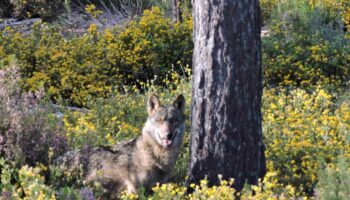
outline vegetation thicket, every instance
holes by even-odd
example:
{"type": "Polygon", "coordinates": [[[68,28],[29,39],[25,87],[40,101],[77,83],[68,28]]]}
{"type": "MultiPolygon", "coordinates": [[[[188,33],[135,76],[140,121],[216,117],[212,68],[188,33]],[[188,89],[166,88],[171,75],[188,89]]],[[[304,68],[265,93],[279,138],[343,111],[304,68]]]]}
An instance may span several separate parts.
{"type": "MultiPolygon", "coordinates": [[[[59,27],[44,23],[37,23],[30,34],[23,34],[9,28],[0,31],[0,184],[1,198],[16,199],[96,199],[101,193],[99,186],[85,183],[80,179],[81,174],[74,176],[58,170],[49,163],[68,149],[85,148],[86,143],[91,146],[110,145],[139,135],[147,115],[145,104],[147,96],[156,92],[162,101],[169,102],[177,95],[184,94],[186,101],[186,116],[190,115],[191,90],[192,24],[192,20],[185,12],[183,23],[174,23],[158,8],[153,8],[123,26],[102,30],[95,23],[82,35],[63,36],[59,27]],[[83,107],[73,109],[64,105],[83,107]]],[[[231,187],[234,180],[221,180],[220,185],[209,187],[208,180],[204,179],[199,185],[190,185],[194,193],[186,194],[185,184],[189,153],[188,120],[184,146],[169,183],[155,186],[150,196],[145,196],[141,188],[138,194],[122,194],[121,199],[233,199],[235,195],[245,199],[349,199],[350,184],[350,67],[349,2],[344,0],[307,1],[303,0],[261,0],[264,24],[269,31],[267,36],[262,38],[263,46],[263,65],[264,85],[262,110],[263,118],[263,132],[267,165],[267,175],[255,186],[246,185],[239,193],[231,187]]]]}
{"type": "Polygon", "coordinates": [[[6,58],[13,54],[18,61],[22,78],[23,86],[27,91],[36,91],[43,86],[55,101],[59,97],[69,100],[72,105],[85,106],[87,96],[100,97],[105,97],[113,90],[122,91],[123,85],[140,85],[137,83],[152,79],[157,75],[157,81],[162,80],[170,69],[174,68],[178,73],[182,73],[180,63],[190,63],[193,46],[191,37],[192,31],[192,22],[190,18],[186,18],[184,22],[173,24],[169,18],[165,18],[164,14],[157,8],[145,11],[143,16],[138,21],[131,21],[123,28],[117,27],[100,32],[95,24],[92,24],[83,36],[75,36],[65,39],[58,29],[47,25],[38,23],[34,26],[30,35],[25,35],[8,28],[0,32],[0,55],[6,65],[6,58]]]}

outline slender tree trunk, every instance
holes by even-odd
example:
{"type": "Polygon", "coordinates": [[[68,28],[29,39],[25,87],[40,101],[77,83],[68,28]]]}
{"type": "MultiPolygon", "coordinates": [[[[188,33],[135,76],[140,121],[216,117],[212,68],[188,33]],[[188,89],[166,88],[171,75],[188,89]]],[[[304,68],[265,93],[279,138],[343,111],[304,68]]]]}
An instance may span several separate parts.
{"type": "Polygon", "coordinates": [[[262,118],[261,113],[262,79],[260,29],[260,13],[258,0],[237,1],[231,0],[193,0],[194,38],[193,79],[190,154],[189,183],[197,183],[207,176],[211,184],[218,184],[218,174],[222,174],[224,179],[235,178],[235,188],[241,189],[245,181],[251,184],[256,184],[258,179],[265,174],[265,160],[262,139],[262,118]]]}
{"type": "Polygon", "coordinates": [[[172,5],[172,7],[173,11],[172,9],[173,17],[173,23],[180,22],[182,22],[182,15],[180,7],[180,5],[182,2],[182,0],[172,0],[173,7],[172,5]]]}

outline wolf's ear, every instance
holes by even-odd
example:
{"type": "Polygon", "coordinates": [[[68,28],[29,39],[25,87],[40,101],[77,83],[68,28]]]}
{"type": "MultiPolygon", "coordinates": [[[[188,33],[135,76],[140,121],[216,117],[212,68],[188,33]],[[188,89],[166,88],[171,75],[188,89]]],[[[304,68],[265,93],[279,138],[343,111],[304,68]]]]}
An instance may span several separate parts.
{"type": "Polygon", "coordinates": [[[183,113],[184,113],[185,109],[185,99],[183,95],[179,95],[175,101],[174,100],[173,106],[178,109],[183,113]]]}
{"type": "Polygon", "coordinates": [[[159,99],[158,101],[158,97],[154,94],[151,94],[151,96],[149,96],[147,103],[147,110],[149,115],[153,114],[161,105],[159,99]]]}

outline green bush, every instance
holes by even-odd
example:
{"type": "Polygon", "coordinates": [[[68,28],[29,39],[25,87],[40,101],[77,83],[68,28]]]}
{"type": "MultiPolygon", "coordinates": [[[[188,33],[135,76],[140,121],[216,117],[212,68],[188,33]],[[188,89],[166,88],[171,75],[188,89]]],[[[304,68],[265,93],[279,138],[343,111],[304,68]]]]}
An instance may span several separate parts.
{"type": "MultiPolygon", "coordinates": [[[[86,104],[86,96],[105,97],[113,90],[122,90],[123,84],[138,84],[153,79],[157,76],[156,82],[160,83],[172,66],[178,72],[182,72],[180,65],[191,64],[193,46],[192,41],[192,19],[187,19],[182,23],[173,24],[157,7],[150,10],[146,10],[143,17],[136,21],[132,21],[123,28],[117,27],[100,32],[94,23],[83,36],[63,37],[58,30],[45,24],[35,24],[31,34],[27,36],[7,28],[0,33],[0,57],[5,58],[12,54],[18,59],[24,86],[27,90],[35,91],[42,86],[46,89],[53,99],[60,97],[68,100],[70,104],[81,106],[86,104]]],[[[2,62],[7,63],[6,58],[2,62]]]]}
{"type": "Polygon", "coordinates": [[[51,160],[65,152],[66,147],[66,141],[63,134],[63,127],[59,125],[59,122],[53,113],[52,109],[42,100],[43,94],[38,92],[34,94],[28,93],[22,93],[18,84],[19,78],[17,68],[12,67],[5,70],[0,70],[0,116],[2,116],[0,119],[0,157],[6,158],[7,161],[13,162],[15,166],[20,166],[24,164],[35,165],[39,163],[48,164],[51,160]]]}
{"type": "Polygon", "coordinates": [[[323,12],[324,22],[331,23],[329,22],[339,25],[349,24],[350,10],[349,8],[350,4],[349,0],[314,0],[310,1],[302,0],[260,0],[261,11],[262,21],[264,25],[268,24],[272,20],[276,19],[281,20],[287,15],[293,13],[302,13],[307,14],[310,10],[310,8],[320,10],[323,12]]]}
{"type": "MultiPolygon", "coordinates": [[[[115,92],[111,94],[108,98],[98,98],[89,100],[88,104],[89,110],[72,111],[68,110],[64,111],[65,114],[63,118],[64,125],[66,129],[66,136],[71,147],[76,148],[80,148],[86,143],[87,143],[93,146],[104,145],[112,145],[119,141],[133,138],[141,134],[142,127],[147,117],[146,104],[146,100],[150,93],[157,93],[161,99],[165,101],[164,104],[169,104],[178,94],[185,94],[187,105],[190,105],[190,99],[191,87],[188,80],[185,75],[180,77],[176,72],[171,72],[168,77],[163,80],[164,84],[173,89],[165,89],[160,86],[154,85],[154,81],[142,84],[142,88],[140,89],[130,86],[126,86],[124,87],[126,94],[115,92]],[[147,93],[143,92],[148,89],[147,93]]],[[[190,109],[186,106],[186,114],[189,115],[190,109]]]]}
{"type": "Polygon", "coordinates": [[[349,157],[339,156],[337,162],[327,165],[324,169],[320,170],[319,175],[319,181],[317,185],[316,192],[316,199],[327,200],[331,199],[334,200],[346,200],[350,198],[350,162],[349,157]]]}
{"type": "Polygon", "coordinates": [[[170,19],[165,17],[158,7],[151,10],[146,10],[143,17],[138,21],[131,21],[127,26],[125,30],[120,33],[117,37],[119,48],[115,49],[116,54],[115,58],[120,58],[121,65],[126,69],[132,69],[132,73],[125,72],[123,76],[132,77],[131,81],[135,81],[135,80],[143,82],[152,78],[156,75],[159,81],[163,80],[165,76],[174,64],[176,72],[180,72],[179,64],[191,64],[193,47],[192,42],[192,19],[187,19],[182,23],[177,23],[173,25],[170,19]]]}
{"type": "Polygon", "coordinates": [[[270,19],[274,10],[276,9],[278,2],[278,0],[260,0],[261,14],[261,18],[263,25],[267,25],[266,24],[270,19]]]}
{"type": "Polygon", "coordinates": [[[338,155],[350,156],[350,104],[349,99],[340,95],[332,94],[321,88],[309,92],[301,89],[294,89],[290,91],[283,89],[272,89],[264,91],[263,100],[263,126],[264,140],[266,147],[267,170],[277,174],[276,178],[280,184],[285,186],[290,185],[294,187],[299,195],[303,194],[312,195],[318,180],[318,172],[321,168],[320,157],[327,163],[334,163],[338,155]]]}
{"type": "MultiPolygon", "coordinates": [[[[324,159],[326,163],[334,163],[338,155],[350,156],[350,148],[349,144],[350,118],[349,92],[336,94],[319,87],[313,91],[300,89],[287,90],[278,88],[274,89],[265,89],[263,96],[263,130],[268,173],[272,176],[268,180],[273,186],[267,186],[272,194],[283,193],[285,187],[295,191],[291,194],[297,196],[312,196],[318,180],[318,172],[322,165],[320,158],[324,159]]],[[[85,140],[94,145],[105,144],[112,144],[125,138],[135,137],[140,133],[146,114],[144,103],[147,95],[132,89],[128,89],[127,95],[121,94],[115,94],[108,99],[100,99],[89,106],[91,110],[87,113],[66,113],[64,123],[68,140],[71,146],[81,147],[85,140]]],[[[149,91],[156,91],[163,100],[168,101],[181,92],[186,95],[187,106],[191,103],[191,80],[181,79],[172,83],[165,79],[168,89],[147,85],[149,91]]],[[[188,140],[186,140],[185,145],[175,168],[173,179],[176,183],[183,183],[188,163],[188,140]]]]}
{"type": "MultiPolygon", "coordinates": [[[[290,91],[282,89],[265,89],[263,96],[263,128],[268,172],[262,183],[258,186],[253,186],[240,194],[247,199],[279,199],[283,198],[290,199],[304,197],[311,197],[319,179],[318,172],[322,167],[323,163],[330,164],[335,163],[338,155],[350,156],[350,118],[349,93],[339,95],[328,92],[324,89],[318,87],[315,91],[296,89],[290,91]],[[320,161],[320,156],[325,162],[320,161]]],[[[113,94],[107,99],[100,98],[88,104],[89,110],[75,111],[65,111],[63,118],[64,131],[71,149],[81,148],[85,142],[93,146],[100,145],[110,145],[127,138],[135,137],[140,134],[143,123],[147,115],[145,105],[145,101],[148,95],[142,92],[146,90],[150,93],[155,91],[166,104],[180,93],[186,95],[186,115],[189,115],[189,107],[191,100],[191,81],[185,77],[181,77],[176,73],[172,73],[164,82],[168,87],[155,86],[152,82],[143,83],[141,91],[135,87],[125,87],[126,94],[118,93],[113,94]]],[[[188,138],[186,138],[184,147],[171,178],[177,184],[163,185],[154,188],[154,198],[191,198],[182,193],[185,189],[182,185],[185,179],[188,162],[188,138]]],[[[60,191],[57,196],[63,199],[68,196],[76,196],[80,187],[84,186],[78,181],[67,183],[56,176],[56,179],[44,184],[49,188],[55,188],[55,191],[60,191]]],[[[193,186],[196,191],[196,200],[201,197],[215,199],[215,194],[225,197],[229,195],[230,187],[219,188],[215,187],[209,188],[204,182],[199,186],[193,186]]],[[[7,170],[4,183],[15,173],[7,170]]],[[[325,187],[319,186],[320,190],[325,187]]]]}
{"type": "Polygon", "coordinates": [[[10,0],[2,0],[0,3],[0,18],[10,17],[9,16],[11,15],[12,11],[12,6],[10,2],[10,0]]]}
{"type": "Polygon", "coordinates": [[[68,0],[69,4],[72,8],[74,10],[79,10],[84,9],[85,6],[93,4],[94,5],[99,9],[100,9],[104,11],[115,13],[113,12],[120,12],[126,14],[136,15],[141,14],[145,9],[149,9],[152,5],[152,0],[107,0],[109,1],[103,0],[68,0]]]}
{"type": "Polygon", "coordinates": [[[13,16],[17,18],[24,19],[22,18],[40,17],[44,19],[45,20],[51,20],[57,17],[57,15],[61,14],[62,13],[64,0],[54,0],[56,1],[48,0],[10,0],[11,3],[13,8],[13,16]]]}
{"type": "MultiPolygon", "coordinates": [[[[174,24],[157,8],[146,10],[141,18],[130,22],[123,27],[116,27],[100,32],[94,23],[83,36],[62,37],[59,29],[43,24],[37,24],[30,35],[26,36],[8,29],[3,30],[0,35],[0,57],[5,58],[1,62],[6,64],[8,55],[15,55],[20,64],[24,87],[28,90],[34,91],[41,87],[45,88],[54,100],[60,97],[68,100],[71,105],[85,106],[87,96],[98,97],[106,97],[112,90],[123,90],[123,85],[138,85],[157,76],[155,83],[159,84],[169,70],[173,65],[177,72],[181,73],[180,64],[186,65],[191,63],[193,49],[192,38],[192,20],[187,18],[181,23],[174,24]]],[[[327,84],[344,84],[349,80],[350,74],[350,42],[346,32],[325,21],[327,17],[324,9],[317,9],[304,2],[299,10],[288,11],[288,6],[283,9],[279,7],[281,14],[277,14],[270,24],[270,36],[263,38],[263,69],[265,85],[291,85],[307,87],[318,83],[327,84]]]]}
{"type": "MultiPolygon", "coordinates": [[[[305,1],[298,1],[300,4],[295,5],[290,8],[280,8],[280,14],[277,14],[270,24],[270,35],[263,39],[263,61],[265,84],[268,85],[277,85],[275,84],[302,86],[308,87],[317,83],[326,84],[344,84],[350,80],[350,41],[343,29],[339,28],[334,25],[335,19],[331,21],[327,11],[317,7],[313,7],[305,1]]],[[[340,16],[331,16],[333,17],[341,21],[340,16]]]]}

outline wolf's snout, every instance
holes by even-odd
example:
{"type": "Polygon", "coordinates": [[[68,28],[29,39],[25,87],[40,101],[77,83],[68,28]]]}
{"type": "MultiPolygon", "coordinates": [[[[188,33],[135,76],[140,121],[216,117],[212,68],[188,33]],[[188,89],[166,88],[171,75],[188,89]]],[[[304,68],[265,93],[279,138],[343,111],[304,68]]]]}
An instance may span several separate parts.
{"type": "Polygon", "coordinates": [[[167,136],[168,141],[169,140],[172,139],[173,135],[172,133],[168,133],[167,136]]]}

